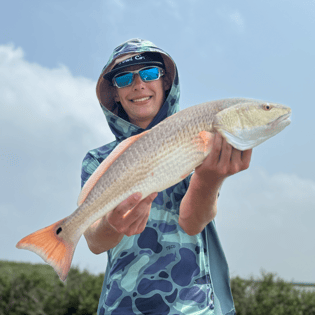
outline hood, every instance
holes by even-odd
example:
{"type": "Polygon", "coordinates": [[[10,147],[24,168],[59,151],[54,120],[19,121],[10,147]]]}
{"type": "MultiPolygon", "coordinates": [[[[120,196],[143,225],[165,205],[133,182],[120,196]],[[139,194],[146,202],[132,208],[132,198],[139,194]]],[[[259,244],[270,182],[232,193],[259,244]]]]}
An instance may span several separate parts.
{"type": "Polygon", "coordinates": [[[166,99],[160,110],[146,130],[150,129],[161,121],[179,111],[179,100],[180,94],[178,74],[175,62],[172,59],[168,54],[149,41],[135,38],[127,41],[115,48],[107,63],[103,69],[97,83],[96,92],[100,105],[104,113],[111,130],[119,142],[129,137],[140,133],[145,130],[129,122],[127,118],[119,114],[117,106],[114,100],[114,95],[115,89],[109,81],[103,78],[104,75],[113,69],[116,64],[133,56],[146,52],[155,52],[160,53],[164,61],[166,70],[165,76],[169,76],[170,80],[172,83],[170,90],[166,94],[166,99]]]}

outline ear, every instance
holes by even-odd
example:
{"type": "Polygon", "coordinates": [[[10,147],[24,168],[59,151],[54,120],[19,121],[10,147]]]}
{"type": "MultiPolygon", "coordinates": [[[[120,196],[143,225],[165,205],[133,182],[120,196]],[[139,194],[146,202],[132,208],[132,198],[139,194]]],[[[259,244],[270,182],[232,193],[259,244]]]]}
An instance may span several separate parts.
{"type": "Polygon", "coordinates": [[[119,102],[120,102],[120,98],[117,90],[117,87],[115,87],[114,95],[114,99],[116,103],[119,102]]]}
{"type": "Polygon", "coordinates": [[[163,78],[163,87],[165,91],[169,90],[171,87],[171,80],[169,76],[167,75],[166,74],[163,78]]]}

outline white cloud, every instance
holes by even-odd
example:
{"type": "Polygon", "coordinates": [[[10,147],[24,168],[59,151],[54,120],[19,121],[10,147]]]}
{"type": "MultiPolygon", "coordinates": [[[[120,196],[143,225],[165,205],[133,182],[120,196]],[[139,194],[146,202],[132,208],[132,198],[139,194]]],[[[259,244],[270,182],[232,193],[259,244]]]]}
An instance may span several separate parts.
{"type": "Polygon", "coordinates": [[[95,87],[96,83],[91,80],[81,77],[74,77],[65,66],[61,66],[55,69],[48,69],[34,63],[30,63],[25,60],[21,48],[16,49],[11,45],[0,46],[0,64],[2,70],[0,76],[0,99],[2,106],[2,111],[1,120],[10,121],[33,135],[44,132],[52,132],[48,127],[54,125],[56,128],[52,131],[57,133],[62,134],[71,128],[71,124],[76,123],[90,132],[99,140],[102,138],[100,133],[108,131],[104,127],[104,118],[99,108],[95,92],[95,87]]]}
{"type": "Polygon", "coordinates": [[[315,214],[312,209],[315,209],[315,183],[313,180],[300,178],[293,174],[278,174],[270,175],[265,171],[251,171],[250,168],[247,172],[235,179],[231,178],[227,179],[222,190],[222,207],[228,209],[230,218],[221,224],[235,227],[236,225],[242,228],[257,229],[261,230],[292,226],[302,223],[304,227],[308,226],[310,222],[306,218],[315,219],[315,214]],[[304,221],[299,220],[303,217],[304,221]]]}
{"type": "Polygon", "coordinates": [[[115,0],[114,2],[120,9],[124,9],[125,7],[125,5],[123,1],[121,0],[115,0]]]}
{"type": "Polygon", "coordinates": [[[313,267],[315,259],[314,230],[313,223],[315,219],[315,181],[299,177],[294,174],[288,174],[280,173],[271,175],[264,170],[254,170],[250,169],[238,175],[233,176],[227,179],[222,188],[218,206],[217,225],[220,237],[224,245],[232,273],[237,269],[240,276],[247,277],[251,274],[259,275],[259,269],[263,268],[269,271],[276,272],[286,280],[292,280],[292,274],[296,281],[315,281],[315,271],[313,267]]]}
{"type": "MultiPolygon", "coordinates": [[[[1,45],[0,50],[0,99],[1,109],[0,122],[1,126],[0,141],[0,170],[2,177],[0,184],[1,197],[0,206],[0,212],[3,218],[0,223],[1,231],[0,237],[8,239],[1,250],[1,259],[18,259],[40,262],[42,260],[32,253],[23,253],[15,248],[17,241],[27,234],[50,224],[72,213],[76,208],[76,200],[80,190],[80,183],[81,163],[87,151],[112,141],[114,137],[110,131],[102,111],[98,103],[95,91],[96,82],[83,77],[74,77],[67,67],[61,65],[57,68],[51,69],[26,61],[22,48],[16,48],[12,45],[1,45]]],[[[83,240],[74,259],[74,264],[81,264],[85,257],[93,258],[83,240]]]]}
{"type": "Polygon", "coordinates": [[[237,30],[239,32],[243,32],[245,29],[245,21],[242,15],[238,9],[233,10],[225,7],[221,7],[217,9],[216,12],[219,17],[225,21],[230,24],[230,26],[233,30],[237,30]]]}
{"type": "Polygon", "coordinates": [[[244,20],[239,11],[237,10],[233,11],[233,12],[229,14],[229,17],[233,24],[234,23],[235,23],[239,30],[242,31],[244,30],[245,26],[244,20]]]}

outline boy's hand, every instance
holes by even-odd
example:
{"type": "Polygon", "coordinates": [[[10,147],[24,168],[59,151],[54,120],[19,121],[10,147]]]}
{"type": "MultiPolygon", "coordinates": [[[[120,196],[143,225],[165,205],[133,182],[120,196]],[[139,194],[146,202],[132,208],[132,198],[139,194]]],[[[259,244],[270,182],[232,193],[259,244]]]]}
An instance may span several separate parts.
{"type": "Polygon", "coordinates": [[[139,202],[141,198],[141,193],[135,193],[129,197],[124,201],[120,204],[113,210],[106,215],[106,218],[108,222],[117,232],[125,235],[130,236],[141,233],[145,228],[147,221],[149,217],[151,207],[153,200],[157,197],[157,193],[153,193],[148,196],[144,199],[139,202]]]}

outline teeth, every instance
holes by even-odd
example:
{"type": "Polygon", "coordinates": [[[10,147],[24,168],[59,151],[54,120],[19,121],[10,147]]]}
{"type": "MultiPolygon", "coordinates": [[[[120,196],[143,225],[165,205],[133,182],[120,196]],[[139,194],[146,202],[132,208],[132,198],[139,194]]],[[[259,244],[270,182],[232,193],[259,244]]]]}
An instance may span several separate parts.
{"type": "Polygon", "coordinates": [[[147,100],[151,97],[143,97],[145,98],[138,99],[134,99],[133,102],[138,102],[147,100]]]}

